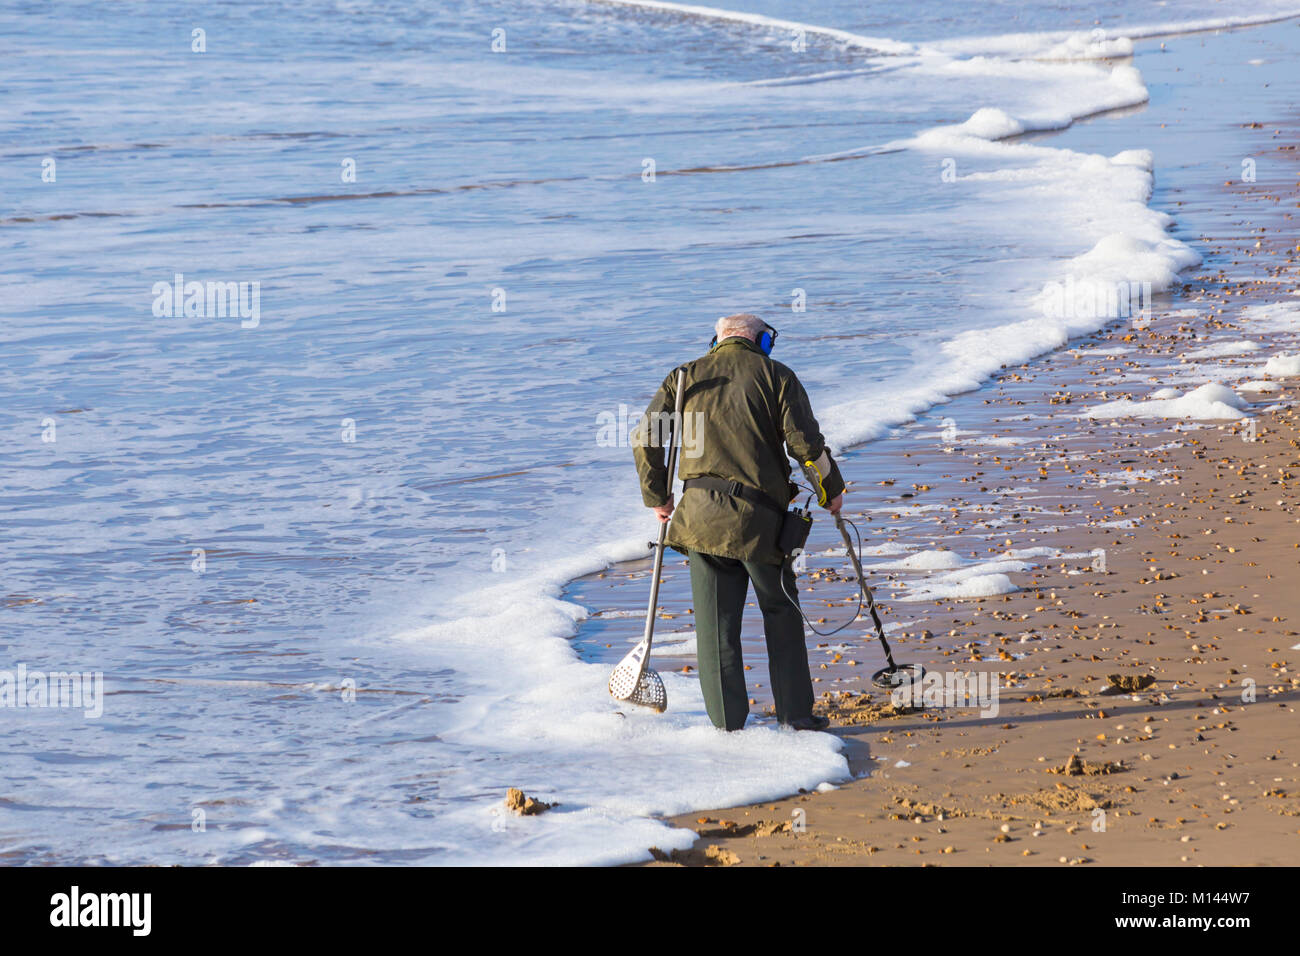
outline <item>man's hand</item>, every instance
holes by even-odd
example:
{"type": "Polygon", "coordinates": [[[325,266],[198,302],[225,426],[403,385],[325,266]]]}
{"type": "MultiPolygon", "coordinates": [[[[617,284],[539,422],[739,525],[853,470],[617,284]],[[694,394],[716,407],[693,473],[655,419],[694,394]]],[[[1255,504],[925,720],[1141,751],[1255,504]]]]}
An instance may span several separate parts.
{"type": "Polygon", "coordinates": [[[652,508],[661,523],[668,522],[674,509],[674,497],[670,496],[667,502],[663,505],[652,508]]]}
{"type": "Polygon", "coordinates": [[[842,507],[843,501],[843,492],[828,503],[826,507],[832,514],[838,517],[842,507]]]}

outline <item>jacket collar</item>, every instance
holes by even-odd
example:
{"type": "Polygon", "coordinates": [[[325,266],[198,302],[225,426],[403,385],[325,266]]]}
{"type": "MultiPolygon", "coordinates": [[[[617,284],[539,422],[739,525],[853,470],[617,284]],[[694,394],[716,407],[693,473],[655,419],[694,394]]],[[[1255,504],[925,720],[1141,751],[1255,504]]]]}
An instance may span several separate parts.
{"type": "Polygon", "coordinates": [[[759,354],[763,354],[757,343],[743,336],[730,336],[720,341],[714,348],[713,351],[718,350],[731,345],[739,345],[759,354]]]}

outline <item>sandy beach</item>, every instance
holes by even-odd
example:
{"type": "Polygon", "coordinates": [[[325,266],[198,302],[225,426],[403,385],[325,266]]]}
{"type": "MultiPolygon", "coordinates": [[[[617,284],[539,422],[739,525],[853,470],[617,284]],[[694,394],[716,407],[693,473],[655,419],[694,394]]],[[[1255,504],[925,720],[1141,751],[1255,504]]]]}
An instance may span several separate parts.
{"type": "MultiPolygon", "coordinates": [[[[518,866],[1077,863],[1065,882],[1100,864],[1289,863],[1300,826],[1292,711],[1298,661],[1295,391],[1300,387],[1295,66],[1300,59],[1300,0],[865,4],[859,0],[442,0],[430,4],[253,0],[193,10],[129,0],[121,4],[0,8],[5,163],[0,506],[0,716],[9,732],[0,802],[0,861],[19,868],[368,868],[518,866]],[[637,421],[667,375],[740,330],[759,335],[753,393],[737,405],[730,371],[683,405],[682,459],[709,455],[690,476],[754,480],[781,510],[785,450],[847,479],[846,510],[897,661],[926,667],[920,700],[892,700],[870,683],[885,661],[836,526],[820,512],[797,566],[814,690],[830,732],[795,732],[777,720],[759,609],[743,612],[747,672],[730,682],[728,734],[716,730],[702,688],[686,555],[667,553],[661,591],[650,587],[658,472],[634,467],[637,421]],[[666,708],[611,692],[610,672],[642,639],[648,596],[666,708]]],[[[725,555],[731,515],[716,501],[692,547],[725,555]]],[[[814,727],[800,671],[782,716],[814,727]]],[[[798,650],[801,627],[772,584],[785,624],[773,647],[798,650]]],[[[766,521],[736,531],[774,563],[766,521]]],[[[38,923],[77,875],[24,910],[38,923]]]]}

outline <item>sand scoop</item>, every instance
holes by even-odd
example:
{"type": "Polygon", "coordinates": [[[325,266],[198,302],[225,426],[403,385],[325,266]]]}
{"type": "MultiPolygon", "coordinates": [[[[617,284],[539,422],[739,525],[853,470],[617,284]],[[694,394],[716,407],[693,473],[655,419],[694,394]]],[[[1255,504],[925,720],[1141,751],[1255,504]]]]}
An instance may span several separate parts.
{"type": "Polygon", "coordinates": [[[647,666],[651,639],[647,637],[640,642],[615,668],[609,679],[609,692],[615,699],[650,708],[657,712],[665,712],[667,705],[666,689],[658,672],[647,666]]]}
{"type": "MultiPolygon", "coordinates": [[[[667,694],[660,675],[648,665],[652,646],[654,625],[668,522],[661,522],[657,542],[653,544],[655,555],[643,638],[616,667],[609,678],[608,687],[610,695],[615,699],[650,708],[657,712],[663,712],[667,706],[667,694]]],[[[684,399],[684,370],[679,370],[677,375],[675,407],[668,444],[667,469],[667,488],[671,498],[676,466],[677,435],[682,419],[684,399]]]]}

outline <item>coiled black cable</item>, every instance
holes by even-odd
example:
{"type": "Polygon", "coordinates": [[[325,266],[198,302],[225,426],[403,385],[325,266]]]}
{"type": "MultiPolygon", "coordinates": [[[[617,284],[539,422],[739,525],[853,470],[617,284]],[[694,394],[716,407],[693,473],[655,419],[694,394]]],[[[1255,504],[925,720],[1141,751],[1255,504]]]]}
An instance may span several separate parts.
{"type": "MultiPolygon", "coordinates": [[[[818,636],[827,637],[835,635],[857,621],[861,615],[866,593],[865,583],[860,576],[858,579],[858,603],[852,618],[834,629],[829,631],[821,631],[817,629],[804,612],[796,596],[791,595],[787,587],[782,572],[781,583],[782,589],[788,600],[796,607],[809,629],[818,636]]],[[[862,548],[860,532],[856,525],[849,519],[840,517],[841,521],[853,529],[857,542],[857,554],[861,554],[862,548]]]]}

